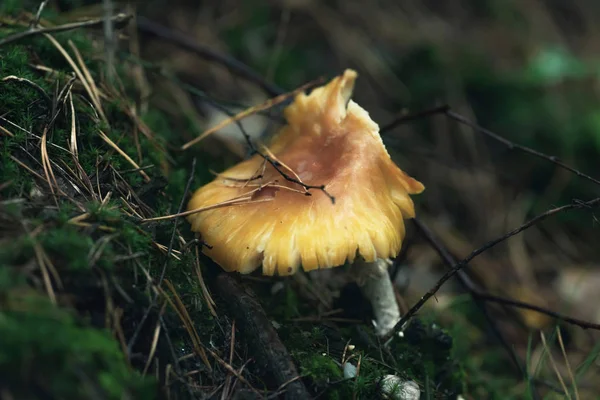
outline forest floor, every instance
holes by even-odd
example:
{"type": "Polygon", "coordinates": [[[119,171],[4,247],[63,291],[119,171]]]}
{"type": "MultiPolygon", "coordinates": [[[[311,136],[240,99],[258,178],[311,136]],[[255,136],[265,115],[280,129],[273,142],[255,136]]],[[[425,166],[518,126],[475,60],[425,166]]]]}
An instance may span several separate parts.
{"type": "MultiPolygon", "coordinates": [[[[597,283],[594,267],[584,268],[589,275],[576,275],[599,251],[593,244],[593,209],[599,202],[567,178],[569,171],[555,174],[539,197],[516,192],[527,183],[511,181],[498,172],[505,161],[475,168],[485,146],[464,131],[470,120],[444,107],[435,109],[443,115],[428,119],[431,113],[399,114],[374,106],[374,117],[396,122],[381,124],[390,153],[404,165],[430,162],[433,154],[423,148],[444,149],[430,167],[412,168],[429,189],[425,200],[416,200],[419,219],[409,225],[407,242],[390,271],[398,287],[398,299],[405,313],[454,265],[474,250],[486,251],[452,279],[412,318],[403,335],[384,344],[373,332],[371,309],[355,284],[347,283],[343,272],[301,273],[289,278],[227,275],[205,256],[181,213],[186,207],[190,192],[245,156],[239,139],[225,128],[186,152],[180,146],[226,118],[317,78],[322,74],[277,78],[277,72],[260,74],[218,49],[207,50],[202,43],[134,15],[128,7],[113,14],[116,43],[105,41],[104,16],[93,8],[77,8],[67,11],[5,2],[0,7],[0,398],[96,398],[297,398],[364,399],[380,397],[383,377],[390,374],[418,383],[423,398],[509,399],[595,396],[598,386],[594,379],[600,347],[596,309],[558,292],[581,279],[597,283]],[[534,234],[504,243],[503,233],[532,226],[534,234]],[[527,267],[568,260],[574,265],[565,271],[527,267]],[[544,230],[537,223],[558,213],[556,224],[544,230]],[[469,166],[457,166],[452,163],[465,154],[472,158],[469,166]],[[487,252],[496,237],[502,238],[495,253],[487,252]],[[458,133],[458,144],[438,134],[458,133]],[[414,121],[417,127],[405,132],[402,125],[414,121]],[[463,123],[452,129],[445,118],[463,123]],[[402,154],[408,142],[413,153],[402,154]]],[[[282,121],[280,105],[252,114],[244,127],[257,135],[282,121]]],[[[532,168],[530,158],[545,158],[553,172],[557,161],[524,149],[528,158],[509,172],[532,168]]],[[[367,105],[376,103],[367,86],[358,83],[356,90],[367,105]]],[[[489,138],[514,148],[514,142],[483,132],[489,138]]],[[[279,54],[280,63],[286,64],[295,54],[279,54]]]]}

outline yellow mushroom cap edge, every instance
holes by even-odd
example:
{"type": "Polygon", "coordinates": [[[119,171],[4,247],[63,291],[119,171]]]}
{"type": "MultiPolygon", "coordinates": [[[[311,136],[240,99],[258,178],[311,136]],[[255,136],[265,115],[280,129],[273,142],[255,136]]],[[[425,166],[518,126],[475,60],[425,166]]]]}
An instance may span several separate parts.
{"type": "Polygon", "coordinates": [[[311,189],[309,197],[302,186],[286,180],[258,154],[223,172],[213,181],[195,191],[188,205],[188,210],[207,207],[247,195],[252,199],[247,203],[210,209],[187,216],[192,228],[212,249],[204,248],[203,252],[227,271],[251,273],[262,265],[264,275],[291,275],[301,266],[305,271],[339,266],[354,261],[358,254],[367,261],[397,256],[405,234],[404,219],[414,217],[414,204],[409,195],[423,192],[424,186],[401,170],[391,159],[379,135],[379,128],[366,111],[350,99],[357,74],[352,69],[346,72],[308,94],[300,93],[284,111],[287,124],[272,139],[267,149],[285,166],[279,168],[288,175],[297,177],[306,185],[325,185],[327,192],[335,197],[335,203],[322,191],[311,189]]]}

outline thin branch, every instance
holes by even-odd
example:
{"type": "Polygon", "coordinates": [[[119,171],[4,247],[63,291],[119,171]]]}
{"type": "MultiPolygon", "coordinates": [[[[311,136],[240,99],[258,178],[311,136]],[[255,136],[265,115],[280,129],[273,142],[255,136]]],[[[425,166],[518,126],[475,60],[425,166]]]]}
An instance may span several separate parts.
{"type": "Polygon", "coordinates": [[[285,173],[279,168],[281,165],[279,162],[275,161],[270,157],[263,154],[255,150],[254,151],[258,154],[272,166],[284,179],[288,181],[300,185],[308,191],[304,195],[309,196],[313,195],[307,190],[313,189],[322,191],[331,201],[335,205],[335,197],[328,192],[325,188],[325,185],[309,185],[304,183],[297,179],[290,176],[285,173]]]}
{"type": "Polygon", "coordinates": [[[477,293],[478,297],[484,300],[494,302],[505,305],[534,311],[551,317],[582,328],[587,329],[600,330],[600,324],[595,323],[570,317],[566,315],[558,313],[540,306],[535,305],[512,299],[502,297],[487,293],[477,293]]]}
{"type": "Polygon", "coordinates": [[[197,137],[186,143],[181,148],[181,150],[186,150],[210,135],[234,122],[241,120],[246,117],[255,114],[260,111],[268,110],[279,104],[286,102],[290,98],[296,96],[298,93],[303,92],[307,89],[322,82],[322,78],[305,84],[290,92],[285,93],[269,99],[259,105],[255,106],[249,107],[225,120],[210,128],[197,137]]]}
{"type": "MultiPolygon", "coordinates": [[[[320,190],[331,200],[332,204],[335,204],[335,197],[326,190],[325,185],[308,185],[293,177],[284,172],[281,168],[281,163],[266,154],[264,154],[258,150],[252,141],[250,136],[246,131],[240,120],[233,120],[241,132],[250,150],[251,155],[257,154],[273,167],[286,181],[297,184],[308,191],[304,195],[309,196],[313,195],[308,190],[320,190]]],[[[231,117],[235,115],[225,107],[208,99],[209,104],[231,117]]]]}
{"type": "Polygon", "coordinates": [[[515,149],[534,156],[548,161],[581,177],[600,185],[600,180],[592,177],[562,162],[555,156],[551,156],[525,146],[517,144],[497,134],[470,121],[466,118],[448,109],[444,114],[448,117],[470,127],[476,131],[485,135],[505,145],[511,150],[515,149]]]}
{"type": "MultiPolygon", "coordinates": [[[[483,291],[474,283],[463,269],[457,272],[457,277],[462,286],[470,293],[476,305],[481,311],[491,330],[507,353],[517,369],[518,376],[523,377],[524,368],[522,360],[520,360],[513,347],[506,339],[495,321],[490,314],[485,299],[482,298],[483,291]]],[[[445,245],[439,239],[424,222],[416,218],[412,220],[416,227],[438,254],[447,267],[451,269],[457,262],[445,245]]]]}
{"type": "Polygon", "coordinates": [[[138,29],[143,32],[157,37],[177,45],[197,55],[202,58],[218,62],[227,68],[232,72],[258,85],[267,93],[271,96],[276,96],[281,94],[285,91],[268,82],[256,72],[246,65],[235,59],[219,53],[198,44],[183,33],[177,32],[173,30],[139,15],[136,20],[138,29]]]}
{"type": "MultiPolygon", "coordinates": [[[[170,240],[169,245],[167,256],[165,262],[161,271],[160,277],[157,285],[161,286],[163,280],[170,260],[170,253],[172,252],[178,225],[179,221],[179,218],[176,218],[174,222],[170,240]]],[[[181,213],[187,199],[187,196],[190,190],[195,174],[196,160],[195,156],[192,161],[190,175],[186,184],[182,198],[178,209],[178,213],[181,213]]]]}
{"type": "Polygon", "coordinates": [[[560,167],[573,173],[578,176],[600,185],[600,180],[588,175],[569,165],[559,160],[558,157],[549,155],[533,149],[513,142],[499,135],[488,129],[482,127],[471,121],[465,117],[451,110],[448,105],[444,105],[408,115],[400,115],[384,126],[380,129],[381,135],[403,123],[432,115],[441,114],[449,118],[465,125],[471,128],[477,132],[486,136],[504,145],[511,150],[518,150],[522,152],[550,162],[560,167]]]}
{"type": "Polygon", "coordinates": [[[267,79],[271,79],[274,75],[278,65],[279,60],[281,56],[291,17],[291,8],[285,6],[281,12],[281,15],[277,30],[275,42],[273,47],[274,49],[271,55],[266,73],[267,79]]]}
{"type": "Polygon", "coordinates": [[[34,18],[31,22],[30,27],[35,29],[38,25],[41,17],[41,15],[49,0],[43,0],[38,7],[38,9],[34,18]]]}
{"type": "MultiPolygon", "coordinates": [[[[567,316],[542,307],[516,300],[494,295],[483,291],[468,277],[463,269],[457,272],[457,277],[463,286],[467,289],[482,311],[490,324],[492,329],[515,364],[518,368],[520,377],[522,376],[523,366],[511,345],[508,343],[495,323],[487,313],[485,302],[492,302],[507,306],[531,310],[585,329],[593,329],[600,330],[600,324],[596,324],[567,316]]],[[[446,266],[450,268],[457,264],[457,261],[447,248],[423,221],[416,218],[412,221],[423,236],[436,251],[446,266]]]]}
{"type": "MultiPolygon", "coordinates": [[[[62,32],[82,28],[101,26],[105,20],[104,18],[98,18],[85,21],[71,23],[45,28],[33,28],[10,35],[0,40],[0,46],[35,35],[62,32]]],[[[131,18],[131,15],[121,13],[109,18],[115,25],[119,25],[125,23],[131,18]]]]}
{"type": "Polygon", "coordinates": [[[395,118],[390,122],[380,128],[380,133],[384,134],[400,125],[404,123],[423,118],[438,114],[443,114],[447,112],[450,108],[448,105],[444,105],[410,114],[402,113],[395,118]]]}
{"type": "MultiPolygon", "coordinates": [[[[435,295],[444,284],[461,270],[467,266],[469,262],[479,255],[511,237],[516,235],[551,216],[563,212],[574,209],[591,208],[600,205],[600,198],[596,198],[586,202],[577,201],[572,204],[566,205],[549,210],[544,213],[537,216],[515,229],[496,239],[490,241],[481,247],[475,250],[463,260],[456,264],[438,280],[438,281],[399,321],[385,339],[389,339],[394,333],[402,330],[406,322],[416,314],[429,299],[435,295]]],[[[591,326],[585,326],[585,328],[594,328],[591,326]]]]}
{"type": "MultiPolygon", "coordinates": [[[[213,107],[224,113],[235,123],[242,134],[250,150],[251,155],[257,154],[267,162],[286,180],[299,185],[307,191],[304,195],[311,196],[312,194],[308,192],[310,190],[321,190],[335,205],[335,197],[326,190],[325,185],[307,185],[292,177],[281,170],[279,163],[275,160],[257,150],[249,135],[246,131],[241,122],[235,118],[236,114],[232,112],[226,107],[197,90],[193,86],[186,84],[181,84],[191,95],[199,97],[213,107]]],[[[276,95],[278,96],[285,96],[286,92],[279,88],[275,87],[276,95]]],[[[251,179],[258,179],[261,177],[254,177],[251,179]]],[[[178,84],[177,79],[174,79],[178,84]]],[[[309,85],[316,83],[312,82],[309,85]]],[[[307,85],[301,86],[306,87],[307,85]]]]}

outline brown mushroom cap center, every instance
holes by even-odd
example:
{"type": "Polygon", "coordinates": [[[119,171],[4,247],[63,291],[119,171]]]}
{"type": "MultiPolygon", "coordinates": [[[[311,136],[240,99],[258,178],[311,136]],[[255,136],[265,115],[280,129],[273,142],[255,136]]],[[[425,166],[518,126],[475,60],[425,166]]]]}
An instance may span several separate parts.
{"type": "MultiPolygon", "coordinates": [[[[365,131],[364,127],[349,122],[348,126],[337,127],[316,132],[293,132],[294,137],[286,143],[285,147],[274,153],[275,159],[283,164],[277,168],[290,177],[298,179],[307,185],[316,186],[324,185],[333,196],[341,196],[356,178],[366,178],[363,173],[374,168],[381,162],[382,156],[387,157],[378,138],[365,131]]],[[[299,202],[314,200],[314,196],[326,198],[322,193],[311,191],[312,196],[305,196],[297,192],[270,187],[259,190],[253,198],[282,197],[292,199],[299,202]]],[[[273,166],[267,165],[260,183],[272,182],[298,190],[303,190],[302,186],[286,180],[273,166]]]]}
{"type": "Polygon", "coordinates": [[[355,74],[347,72],[324,87],[315,89],[309,96],[299,95],[285,113],[288,125],[281,129],[266,148],[257,149],[280,165],[276,168],[257,155],[227,170],[214,181],[195,192],[189,208],[209,207],[232,199],[257,200],[203,211],[189,217],[193,230],[200,232],[212,248],[202,250],[227,270],[248,273],[262,265],[264,274],[293,274],[300,265],[306,270],[338,266],[347,261],[352,262],[358,254],[368,261],[398,254],[404,235],[403,218],[414,216],[414,207],[409,195],[423,190],[423,185],[404,173],[391,160],[378,133],[378,126],[370,118],[367,112],[355,103],[347,100],[355,74]],[[302,184],[314,187],[308,192],[302,184]],[[314,190],[323,185],[327,191],[314,190]]]}

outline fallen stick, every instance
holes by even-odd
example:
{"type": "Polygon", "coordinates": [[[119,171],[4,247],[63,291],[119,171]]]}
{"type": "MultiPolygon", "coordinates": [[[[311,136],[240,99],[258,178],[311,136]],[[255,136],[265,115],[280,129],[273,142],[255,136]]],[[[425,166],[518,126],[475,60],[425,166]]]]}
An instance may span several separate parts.
{"type": "Polygon", "coordinates": [[[275,382],[284,393],[284,398],[290,400],[308,400],[312,398],[302,381],[289,353],[281,341],[262,307],[253,292],[228,273],[219,273],[215,278],[213,284],[214,289],[222,299],[226,299],[225,304],[229,314],[236,322],[241,338],[245,341],[259,368],[268,371],[273,377],[275,382]]]}

